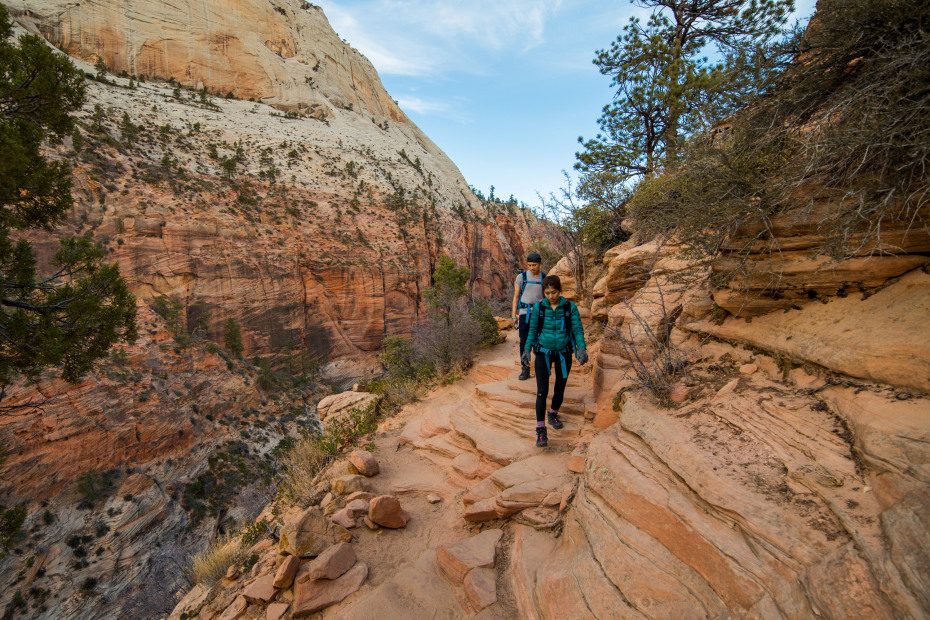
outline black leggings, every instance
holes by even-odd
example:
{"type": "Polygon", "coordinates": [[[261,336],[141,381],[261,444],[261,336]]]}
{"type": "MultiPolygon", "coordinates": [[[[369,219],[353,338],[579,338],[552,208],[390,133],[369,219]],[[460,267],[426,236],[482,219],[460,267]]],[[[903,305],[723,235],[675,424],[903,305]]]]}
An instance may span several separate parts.
{"type": "Polygon", "coordinates": [[[557,411],[562,403],[569,373],[571,369],[572,361],[571,354],[567,352],[559,353],[553,352],[548,355],[549,363],[547,363],[547,355],[542,353],[536,353],[534,366],[537,384],[537,394],[535,406],[537,422],[545,421],[546,403],[548,395],[550,367],[554,364],[556,377],[552,399],[551,408],[557,411]],[[565,369],[563,374],[563,360],[565,369]]]}

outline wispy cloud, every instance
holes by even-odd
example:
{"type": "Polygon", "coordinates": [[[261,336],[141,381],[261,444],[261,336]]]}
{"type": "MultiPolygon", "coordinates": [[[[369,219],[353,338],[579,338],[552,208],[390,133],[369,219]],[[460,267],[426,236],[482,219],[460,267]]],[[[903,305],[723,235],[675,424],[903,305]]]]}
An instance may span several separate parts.
{"type": "Polygon", "coordinates": [[[415,95],[400,95],[397,100],[399,105],[404,111],[426,116],[433,116],[443,118],[461,124],[467,124],[474,121],[466,110],[468,102],[455,97],[450,100],[430,100],[421,98],[415,95]]]}
{"type": "Polygon", "coordinates": [[[321,0],[321,5],[335,30],[369,58],[379,72],[386,74],[417,76],[439,75],[449,71],[465,71],[479,74],[488,70],[479,59],[483,56],[511,52],[523,52],[544,43],[547,23],[562,5],[563,0],[473,0],[467,3],[456,0],[321,0]]]}

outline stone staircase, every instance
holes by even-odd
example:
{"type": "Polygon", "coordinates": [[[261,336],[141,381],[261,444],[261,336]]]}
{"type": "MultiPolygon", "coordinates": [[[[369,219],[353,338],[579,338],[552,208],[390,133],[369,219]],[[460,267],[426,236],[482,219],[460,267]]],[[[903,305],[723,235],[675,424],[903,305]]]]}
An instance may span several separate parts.
{"type": "MultiPolygon", "coordinates": [[[[437,463],[445,464],[464,454],[474,454],[491,471],[540,453],[570,451],[581,442],[582,435],[594,412],[593,397],[586,385],[588,377],[574,373],[570,375],[560,413],[564,426],[560,431],[548,426],[549,447],[541,450],[535,447],[535,411],[536,383],[533,377],[525,381],[518,381],[519,366],[495,361],[478,365],[472,372],[478,382],[471,397],[466,401],[435,408],[423,417],[409,423],[400,438],[400,444],[411,444],[437,463]]],[[[554,379],[550,379],[550,396],[554,388],[554,379]]]]}

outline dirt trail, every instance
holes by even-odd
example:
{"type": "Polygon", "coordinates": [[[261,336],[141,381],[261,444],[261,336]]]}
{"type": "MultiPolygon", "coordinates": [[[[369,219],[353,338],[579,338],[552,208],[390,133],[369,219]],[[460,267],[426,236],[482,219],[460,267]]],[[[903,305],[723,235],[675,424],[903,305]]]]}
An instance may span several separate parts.
{"type": "Polygon", "coordinates": [[[375,442],[381,473],[370,479],[373,492],[397,495],[412,518],[405,529],[368,531],[365,527],[355,529],[357,556],[370,566],[369,578],[363,589],[320,614],[321,618],[385,618],[397,613],[413,618],[466,618],[478,611],[468,600],[463,587],[444,576],[435,559],[437,546],[473,536],[483,530],[501,528],[506,531],[495,561],[497,602],[481,610],[480,618],[514,618],[518,613],[508,575],[508,547],[513,535],[506,518],[529,524],[543,531],[560,528],[560,502],[576,486],[574,475],[567,470],[568,454],[580,441],[586,423],[583,385],[588,377],[574,367],[561,414],[566,426],[560,431],[549,428],[550,447],[541,449],[535,447],[535,379],[517,381],[516,331],[506,331],[507,341],[481,353],[465,378],[451,385],[438,387],[420,401],[407,406],[380,427],[375,442]],[[436,494],[443,500],[431,505],[426,496],[436,494]],[[520,487],[519,497],[506,494],[515,487],[520,487]],[[479,503],[484,505],[484,512],[472,510],[479,503]]]}

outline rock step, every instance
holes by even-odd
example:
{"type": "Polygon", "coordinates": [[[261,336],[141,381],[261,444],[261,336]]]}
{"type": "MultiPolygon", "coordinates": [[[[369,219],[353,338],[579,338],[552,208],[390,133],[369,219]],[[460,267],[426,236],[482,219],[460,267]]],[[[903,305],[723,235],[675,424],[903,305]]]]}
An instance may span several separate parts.
{"type": "MultiPolygon", "coordinates": [[[[535,392],[517,391],[509,388],[506,383],[502,384],[495,383],[476,387],[472,402],[483,401],[493,406],[505,409],[520,410],[531,412],[535,411],[536,396],[535,392]]],[[[585,409],[584,401],[579,399],[576,391],[572,396],[572,400],[564,399],[560,409],[560,414],[564,416],[583,416],[585,409]]]]}
{"type": "MultiPolygon", "coordinates": [[[[590,387],[587,386],[586,381],[581,381],[573,382],[570,378],[565,391],[563,402],[568,403],[583,403],[585,399],[593,396],[590,387]]],[[[506,382],[507,386],[513,391],[530,394],[535,397],[536,389],[536,384],[534,379],[525,381],[511,380],[506,382]]],[[[550,396],[554,388],[554,381],[550,381],[550,396]]]]}
{"type": "MultiPolygon", "coordinates": [[[[494,427],[511,431],[526,437],[535,437],[535,414],[532,410],[507,408],[501,408],[477,401],[473,403],[471,408],[474,418],[494,427]]],[[[578,415],[568,416],[563,415],[559,417],[563,421],[564,427],[561,432],[567,432],[575,435],[579,434],[584,423],[583,417],[578,415]]],[[[555,430],[550,427],[551,432],[555,430]]]]}
{"type": "MultiPolygon", "coordinates": [[[[518,428],[488,427],[460,414],[452,414],[451,419],[456,435],[471,446],[471,450],[490,461],[504,465],[533,455],[539,450],[535,445],[535,430],[533,426],[518,428]]],[[[564,427],[561,431],[550,430],[549,439],[549,446],[573,445],[578,440],[578,430],[564,427]]]]}
{"type": "Polygon", "coordinates": [[[449,420],[451,411],[461,406],[456,404],[439,407],[430,411],[428,414],[423,417],[420,429],[420,435],[424,437],[429,437],[434,435],[447,433],[452,430],[451,424],[449,420]]]}
{"type": "Polygon", "coordinates": [[[477,365],[473,371],[474,375],[478,379],[480,383],[500,381],[515,376],[519,371],[515,372],[512,366],[492,363],[477,365]]]}
{"type": "Polygon", "coordinates": [[[466,449],[472,446],[463,446],[460,442],[456,442],[455,438],[452,433],[444,433],[429,438],[423,441],[418,447],[444,456],[453,459],[466,451],[466,449]]]}
{"type": "Polygon", "coordinates": [[[454,431],[454,440],[462,442],[475,452],[492,462],[505,465],[530,455],[534,446],[509,429],[489,427],[482,423],[473,419],[473,416],[457,412],[450,417],[454,431]]]}

